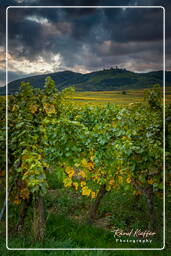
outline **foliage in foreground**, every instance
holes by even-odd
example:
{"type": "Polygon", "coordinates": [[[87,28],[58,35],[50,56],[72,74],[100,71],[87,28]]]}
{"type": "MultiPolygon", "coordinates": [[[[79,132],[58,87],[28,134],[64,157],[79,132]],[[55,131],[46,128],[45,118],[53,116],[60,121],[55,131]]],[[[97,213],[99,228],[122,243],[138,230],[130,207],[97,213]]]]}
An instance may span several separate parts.
{"type": "MultiPolygon", "coordinates": [[[[57,91],[53,80],[46,78],[45,87],[42,91],[35,90],[27,83],[22,84],[20,92],[15,96],[11,96],[9,100],[9,190],[10,208],[12,204],[21,206],[20,208],[19,219],[15,227],[16,231],[20,230],[24,225],[25,217],[29,208],[33,207],[34,218],[33,219],[33,228],[34,240],[43,240],[46,228],[44,201],[44,197],[48,192],[49,174],[54,172],[57,173],[57,182],[62,181],[67,189],[73,188],[83,196],[91,197],[92,206],[90,207],[89,218],[89,223],[92,223],[96,219],[101,199],[110,191],[118,191],[123,190],[127,193],[132,193],[136,196],[146,197],[149,213],[148,221],[153,228],[156,221],[155,215],[154,200],[155,197],[162,198],[162,127],[162,109],[159,96],[155,101],[151,100],[152,94],[147,97],[147,103],[139,104],[134,104],[126,107],[111,105],[92,107],[75,107],[67,101],[68,94],[73,93],[73,89],[67,89],[61,92],[57,91]]],[[[2,130],[1,137],[1,148],[4,149],[4,130],[2,130]]],[[[1,159],[3,172],[5,168],[3,154],[1,159]]],[[[5,107],[3,103],[0,110],[4,115],[5,107]]],[[[1,124],[4,128],[4,119],[1,124]]],[[[159,91],[155,88],[154,93],[159,91]]],[[[170,129],[168,124],[167,129],[170,129]]]]}

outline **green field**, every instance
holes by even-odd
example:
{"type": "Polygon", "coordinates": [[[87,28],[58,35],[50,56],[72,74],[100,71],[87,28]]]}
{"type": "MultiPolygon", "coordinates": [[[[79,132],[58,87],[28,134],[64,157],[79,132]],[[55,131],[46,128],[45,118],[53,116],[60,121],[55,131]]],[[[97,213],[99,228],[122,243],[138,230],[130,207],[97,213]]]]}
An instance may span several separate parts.
{"type": "MultiPolygon", "coordinates": [[[[107,91],[98,91],[94,92],[92,91],[80,92],[76,92],[74,96],[73,97],[74,102],[77,102],[78,105],[91,104],[95,105],[108,103],[123,104],[128,104],[136,102],[141,102],[143,101],[144,93],[144,89],[139,89],[135,90],[124,90],[125,94],[124,95],[123,90],[107,91]]],[[[171,87],[166,87],[165,95],[166,97],[166,103],[171,103],[171,87]]]]}

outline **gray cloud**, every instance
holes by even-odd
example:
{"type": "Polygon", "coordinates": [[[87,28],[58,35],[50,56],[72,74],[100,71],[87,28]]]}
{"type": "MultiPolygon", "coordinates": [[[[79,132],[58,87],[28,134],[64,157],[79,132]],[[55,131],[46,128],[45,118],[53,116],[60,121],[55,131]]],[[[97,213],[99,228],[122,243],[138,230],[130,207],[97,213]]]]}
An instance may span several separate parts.
{"type": "MultiPolygon", "coordinates": [[[[52,9],[29,9],[9,9],[9,52],[14,59],[21,60],[21,64],[24,60],[35,61],[41,56],[49,62],[51,55],[60,54],[62,61],[59,69],[73,69],[79,66],[84,69],[89,71],[99,69],[113,65],[119,65],[122,67],[127,67],[137,71],[156,70],[162,68],[162,18],[163,9],[138,9],[136,8],[132,9],[112,8],[108,9],[88,8],[85,9],[81,8],[68,9],[64,8],[52,9]]],[[[171,36],[170,22],[167,19],[166,34],[166,50],[169,58],[171,50],[170,44],[171,36]]],[[[89,1],[78,0],[75,4],[80,5],[104,5],[103,0],[89,1]]],[[[54,1],[50,0],[32,0],[31,5],[54,5],[54,1]]],[[[11,1],[4,2],[3,7],[10,5],[27,5],[29,1],[11,1]]],[[[161,5],[161,1],[150,0],[150,1],[142,0],[141,5],[161,5]]],[[[119,1],[119,5],[137,5],[136,1],[131,0],[127,1],[119,1]]],[[[71,1],[67,0],[60,0],[57,5],[71,5],[71,1]]],[[[0,26],[0,35],[4,35],[4,19],[0,26]]],[[[171,12],[171,5],[165,2],[168,12],[171,12]]],[[[105,5],[113,5],[113,1],[106,0],[105,5]]],[[[168,60],[166,64],[169,69],[170,61],[168,60]]],[[[4,40],[1,40],[0,45],[4,45],[4,40]]],[[[18,70],[16,76],[19,75],[18,70]]]]}

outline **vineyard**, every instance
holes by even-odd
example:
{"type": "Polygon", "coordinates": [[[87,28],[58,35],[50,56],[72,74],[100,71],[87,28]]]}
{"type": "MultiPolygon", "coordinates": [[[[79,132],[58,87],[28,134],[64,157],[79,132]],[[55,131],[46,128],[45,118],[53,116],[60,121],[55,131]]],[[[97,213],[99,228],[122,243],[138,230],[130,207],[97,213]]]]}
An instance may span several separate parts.
{"type": "MultiPolygon", "coordinates": [[[[153,89],[145,91],[144,101],[125,105],[112,104],[96,105],[77,105],[72,99],[75,92],[73,87],[67,88],[62,91],[58,91],[53,80],[48,76],[45,81],[44,89],[33,89],[29,83],[22,82],[19,93],[8,98],[8,209],[8,225],[9,247],[18,248],[42,247],[47,248],[113,248],[144,247],[159,248],[163,247],[163,139],[163,108],[161,90],[156,84],[153,89]],[[156,233],[151,244],[143,243],[117,243],[112,231],[117,228],[127,231],[133,229],[149,230],[156,233]]],[[[5,108],[5,97],[0,97],[1,124],[0,143],[1,151],[0,155],[1,197],[1,220],[5,218],[5,108]]],[[[171,105],[167,104],[166,112],[166,185],[170,184],[170,157],[171,105]]],[[[170,199],[170,191],[167,187],[167,198],[170,199]]]]}

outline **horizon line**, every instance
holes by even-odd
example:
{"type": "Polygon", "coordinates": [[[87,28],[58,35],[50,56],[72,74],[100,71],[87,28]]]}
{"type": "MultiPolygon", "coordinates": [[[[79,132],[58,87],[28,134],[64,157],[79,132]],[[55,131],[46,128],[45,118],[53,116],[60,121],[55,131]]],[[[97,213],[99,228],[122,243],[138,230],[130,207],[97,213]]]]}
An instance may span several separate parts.
{"type": "MultiPolygon", "coordinates": [[[[164,72],[162,69],[157,70],[145,71],[139,71],[141,72],[130,70],[125,68],[121,68],[116,65],[115,67],[111,66],[110,68],[104,68],[91,71],[84,73],[75,71],[68,69],[62,70],[51,72],[45,73],[29,74],[23,75],[23,77],[12,80],[8,83],[9,85],[9,83],[23,79],[30,78],[28,77],[40,76],[53,74],[58,73],[66,72],[70,72],[78,74],[87,75],[85,74],[90,74],[96,72],[106,71],[111,70],[123,70],[134,73],[139,74],[145,74],[153,72],[162,72],[160,71],[164,72]]],[[[165,72],[167,72],[171,72],[171,70],[165,70],[165,72]]],[[[0,88],[7,86],[5,85],[7,84],[0,86],[0,88]]]]}

